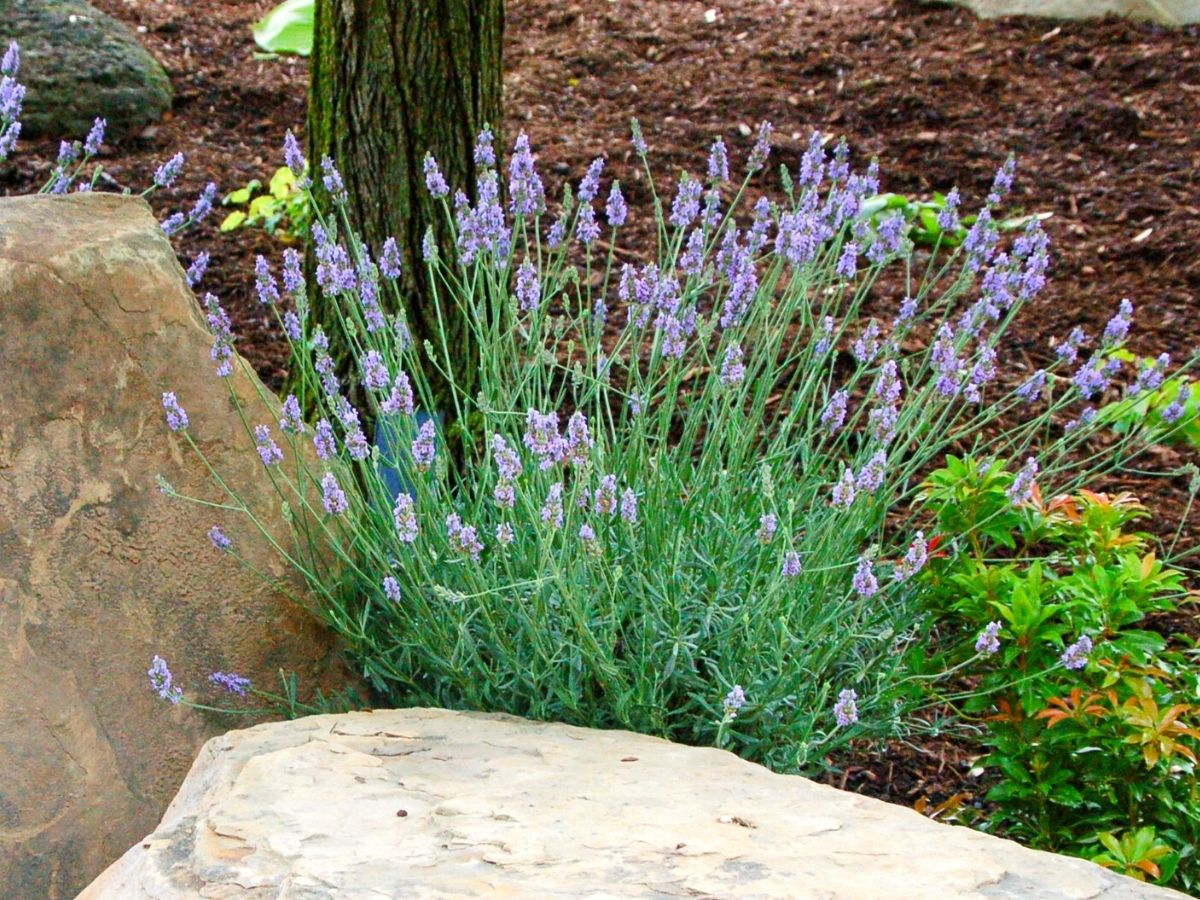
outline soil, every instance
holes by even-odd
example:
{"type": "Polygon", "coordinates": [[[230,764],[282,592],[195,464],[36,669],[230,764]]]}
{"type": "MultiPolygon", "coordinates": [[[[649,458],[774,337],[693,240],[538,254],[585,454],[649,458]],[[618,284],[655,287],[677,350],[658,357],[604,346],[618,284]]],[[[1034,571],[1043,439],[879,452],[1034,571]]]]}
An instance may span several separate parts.
{"type": "MultiPolygon", "coordinates": [[[[1050,358],[1048,340],[1078,324],[1098,333],[1123,296],[1138,307],[1132,350],[1184,359],[1200,337],[1200,253],[1200,28],[1170,29],[1118,20],[1085,23],[1024,19],[981,21],[961,10],[913,0],[755,0],[588,0],[509,0],[505,52],[506,134],[528,131],[554,197],[565,176],[578,177],[592,157],[607,153],[636,212],[647,213],[648,191],[630,177],[628,118],[638,116],[646,130],[657,172],[671,178],[681,166],[698,171],[709,142],[723,135],[737,160],[746,158],[759,120],[776,123],[777,158],[794,164],[812,129],[847,136],[857,163],[878,156],[885,190],[923,196],[958,185],[969,205],[985,196],[995,170],[1011,151],[1019,160],[1015,207],[1054,214],[1046,225],[1055,247],[1051,283],[1009,334],[1013,381],[1050,358]]],[[[140,29],[147,48],[166,66],[175,88],[174,110],[161,123],[103,154],[109,188],[146,186],[157,164],[181,149],[189,158],[179,189],[152,199],[160,219],[189,203],[207,181],[215,181],[223,193],[275,171],[285,130],[304,128],[307,65],[302,59],[260,59],[247,29],[274,4],[265,0],[92,0],[98,8],[140,29]]],[[[271,386],[280,384],[287,356],[253,295],[253,256],[279,256],[280,242],[258,230],[218,234],[218,216],[176,240],[184,264],[203,248],[213,258],[203,288],[218,294],[234,322],[242,352],[271,386]]],[[[906,803],[976,794],[969,746],[923,738],[916,747],[900,743],[840,761],[842,786],[906,803]]],[[[1182,518],[1185,542],[1200,538],[1200,513],[1188,511],[1188,477],[1140,478],[1124,474],[1103,487],[1135,490],[1155,513],[1160,533],[1170,535],[1182,518]]],[[[22,142],[15,166],[0,170],[0,193],[23,193],[46,179],[58,142],[22,142]]],[[[1146,468],[1175,470],[1196,457],[1189,452],[1162,448],[1146,468]]],[[[1200,633],[1193,610],[1159,622],[1163,631],[1200,633]]]]}

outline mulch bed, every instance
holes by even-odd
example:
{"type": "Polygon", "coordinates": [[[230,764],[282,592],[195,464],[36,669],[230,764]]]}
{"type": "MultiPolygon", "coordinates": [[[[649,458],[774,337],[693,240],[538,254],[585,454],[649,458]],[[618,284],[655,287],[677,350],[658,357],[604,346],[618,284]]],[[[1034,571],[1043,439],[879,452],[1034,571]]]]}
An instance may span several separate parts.
{"type": "MultiPolygon", "coordinates": [[[[647,192],[630,179],[628,120],[636,115],[645,126],[658,172],[670,179],[681,166],[697,171],[709,142],[723,135],[737,159],[745,159],[758,121],[775,122],[779,159],[795,163],[811,129],[847,135],[857,163],[878,155],[886,189],[920,196],[958,184],[969,204],[983,198],[995,170],[1011,151],[1020,161],[1014,203],[1023,210],[1054,213],[1046,226],[1055,246],[1051,284],[1012,329],[1005,349],[1028,369],[1049,360],[1048,340],[1078,324],[1098,333],[1122,296],[1138,307],[1132,349],[1150,355],[1166,350],[1179,361],[1195,350],[1200,329],[1200,253],[1200,28],[1173,30],[1122,21],[1063,23],[1026,19],[985,22],[957,9],[906,0],[755,1],[510,0],[506,37],[506,132],[528,131],[552,193],[597,155],[606,154],[644,215],[647,192]]],[[[139,28],[150,51],[166,66],[177,92],[173,112],[162,123],[106,152],[101,159],[115,186],[144,187],[157,164],[180,149],[190,158],[179,190],[152,199],[159,218],[189,203],[206,182],[215,181],[223,193],[275,171],[285,129],[304,127],[307,66],[303,60],[259,60],[247,27],[273,5],[268,0],[92,0],[100,9],[139,28]]],[[[184,263],[203,248],[213,257],[204,287],[220,296],[239,333],[239,348],[269,385],[279,385],[287,362],[284,349],[253,295],[253,256],[279,256],[281,243],[259,231],[216,232],[217,218],[176,241],[184,263]]],[[[923,796],[935,803],[974,787],[969,750],[939,739],[869,751],[845,761],[834,783],[910,805],[923,796]]],[[[1155,512],[1161,533],[1172,534],[1188,502],[1187,476],[1153,479],[1121,476],[1104,488],[1135,490],[1155,512]]],[[[58,143],[24,141],[14,166],[0,172],[0,193],[22,193],[46,178],[58,143]]],[[[1177,469],[1195,454],[1163,449],[1148,468],[1177,469]]],[[[1164,631],[1200,632],[1190,611],[1159,623],[1164,631]]],[[[1185,523],[1185,541],[1200,537],[1200,513],[1185,523]]]]}

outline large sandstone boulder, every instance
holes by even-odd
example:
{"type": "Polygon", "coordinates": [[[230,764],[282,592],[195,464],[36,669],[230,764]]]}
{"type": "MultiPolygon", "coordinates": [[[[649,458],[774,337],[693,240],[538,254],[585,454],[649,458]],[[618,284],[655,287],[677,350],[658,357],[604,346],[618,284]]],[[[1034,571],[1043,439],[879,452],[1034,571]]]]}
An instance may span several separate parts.
{"type": "Polygon", "coordinates": [[[1022,15],[1061,19],[1091,19],[1114,15],[1155,22],[1175,26],[1200,23],[1200,0],[948,0],[956,4],[967,7],[983,18],[1022,15]]]}
{"type": "Polygon", "coordinates": [[[159,119],[172,104],[171,84],[161,65],[145,50],[131,29],[81,0],[0,0],[0,47],[15,39],[21,47],[20,79],[28,89],[22,117],[24,133],[70,139],[83,139],[96,117],[106,117],[111,135],[127,134],[159,119]]]}
{"type": "Polygon", "coordinates": [[[179,900],[183,898],[616,897],[843,898],[1144,898],[1183,896],[1143,885],[1085,862],[1030,850],[968,829],[935,823],[910,810],[766,770],[721,750],[691,748],[636,734],[531,722],[507,716],[413,709],[321,716],[233,732],[208,742],[157,830],[134,846],[81,895],[80,900],[179,900]]]}
{"type": "MultiPolygon", "coordinates": [[[[236,671],[277,687],[279,669],[296,670],[301,687],[331,686],[331,642],[296,606],[213,548],[205,534],[219,523],[251,562],[274,575],[286,574],[275,556],[236,514],[163,497],[155,486],[156,473],[192,496],[221,499],[198,458],[164,425],[160,394],[174,389],[190,416],[196,438],[221,472],[259,508],[275,508],[259,461],[233,413],[225,384],[213,376],[209,336],[171,247],[143,200],[91,193],[66,197],[0,199],[0,678],[0,898],[70,897],[158,821],[204,741],[239,721],[173,707],[151,692],[146,674],[155,653],[167,658],[186,687],[200,688],[212,670],[236,671]]],[[[270,421],[251,379],[239,373],[232,381],[254,421],[270,421]]]]}

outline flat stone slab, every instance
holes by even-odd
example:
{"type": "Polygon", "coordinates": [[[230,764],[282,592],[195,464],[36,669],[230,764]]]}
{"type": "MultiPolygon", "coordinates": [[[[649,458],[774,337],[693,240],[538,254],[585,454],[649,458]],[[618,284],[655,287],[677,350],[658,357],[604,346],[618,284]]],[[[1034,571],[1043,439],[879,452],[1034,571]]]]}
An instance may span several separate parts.
{"type": "Polygon", "coordinates": [[[169,900],[173,898],[597,897],[878,898],[1143,898],[1183,896],[1118,876],[1088,862],[1035,851],[972,830],[935,823],[910,810],[771,771],[721,750],[691,748],[628,732],[591,730],[494,715],[409,709],[313,717],[232,732],[207,743],[158,829],[126,853],[81,895],[81,900],[169,900]]]}
{"type": "Polygon", "coordinates": [[[1180,26],[1200,22],[1200,0],[944,0],[970,9],[982,18],[993,18],[1007,16],[1030,16],[1061,19],[1099,19],[1110,15],[1150,21],[1173,26],[1180,26]]]}

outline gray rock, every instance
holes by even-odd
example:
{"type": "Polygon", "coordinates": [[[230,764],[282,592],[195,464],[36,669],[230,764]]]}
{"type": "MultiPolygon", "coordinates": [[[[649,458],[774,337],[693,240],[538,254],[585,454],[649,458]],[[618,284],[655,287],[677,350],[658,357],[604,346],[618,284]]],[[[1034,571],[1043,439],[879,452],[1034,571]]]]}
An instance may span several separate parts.
{"type": "MultiPolygon", "coordinates": [[[[303,689],[336,688],[333,641],[279,589],[270,588],[210,545],[205,532],[220,524],[259,570],[288,581],[287,568],[247,521],[229,512],[166,498],[155,487],[158,473],[187,495],[223,500],[202,462],[163,423],[161,393],[176,390],[204,452],[262,515],[277,518],[278,501],[231,406],[227,385],[213,375],[210,338],[173,250],[143,200],[107,194],[0,199],[0,682],[0,898],[71,898],[159,820],[203,743],[229,726],[229,719],[170,706],[151,691],[146,673],[154,654],[163,655],[194,700],[213,701],[203,679],[214,669],[237,672],[277,687],[279,669],[294,670],[303,689]]],[[[274,422],[278,412],[263,408],[262,385],[237,366],[230,382],[254,421],[274,422]]]]}
{"type": "Polygon", "coordinates": [[[22,63],[19,78],[28,88],[22,120],[23,133],[82,140],[96,117],[106,118],[112,135],[128,134],[158,120],[173,102],[171,84],[161,65],[147,52],[131,29],[81,0],[0,0],[0,43],[5,47],[14,39],[20,44],[22,63]]]}
{"type": "Polygon", "coordinates": [[[936,823],[911,810],[777,773],[720,750],[685,747],[647,736],[532,722],[508,716],[411,709],[315,717],[228,733],[207,743],[160,825],[80,895],[80,900],[182,900],[186,898],[400,898],[529,897],[882,898],[1038,898],[1064,900],[1183,897],[1077,860],[1032,850],[969,829],[936,823]]]}
{"type": "Polygon", "coordinates": [[[1060,19],[1089,19],[1115,15],[1175,26],[1200,23],[1200,0],[947,0],[956,5],[965,6],[981,17],[992,18],[1021,15],[1060,19]]]}

